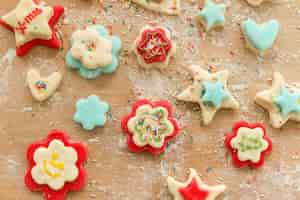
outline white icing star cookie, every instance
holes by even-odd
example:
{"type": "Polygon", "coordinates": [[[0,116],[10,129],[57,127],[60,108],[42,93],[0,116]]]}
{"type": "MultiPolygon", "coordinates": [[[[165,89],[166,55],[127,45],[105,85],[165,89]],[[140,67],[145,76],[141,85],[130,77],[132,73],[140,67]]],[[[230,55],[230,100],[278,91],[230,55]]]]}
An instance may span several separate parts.
{"type": "Polygon", "coordinates": [[[150,10],[163,13],[170,15],[179,15],[180,13],[180,0],[131,0],[134,2],[150,10]]]}
{"type": "Polygon", "coordinates": [[[261,106],[269,112],[270,119],[271,123],[274,128],[279,128],[285,124],[289,120],[300,122],[300,89],[286,83],[283,77],[279,72],[275,72],[273,76],[273,80],[271,88],[257,93],[255,99],[256,103],[261,106]]]}
{"type": "Polygon", "coordinates": [[[223,108],[230,109],[239,109],[239,104],[231,94],[227,86],[227,82],[229,74],[228,70],[220,71],[215,73],[211,73],[203,69],[199,66],[195,65],[191,65],[188,69],[189,69],[193,76],[194,81],[192,85],[191,85],[176,97],[179,100],[190,102],[194,102],[199,104],[201,108],[201,112],[203,120],[204,125],[208,125],[212,120],[218,110],[223,108]]]}
{"type": "Polygon", "coordinates": [[[182,183],[177,181],[172,177],[169,176],[167,179],[168,188],[170,192],[174,198],[174,200],[196,199],[211,200],[215,200],[219,195],[225,191],[226,187],[227,186],[223,185],[209,186],[202,182],[201,178],[200,177],[194,169],[190,169],[190,173],[189,177],[187,181],[182,183]]]}
{"type": "Polygon", "coordinates": [[[138,62],[140,66],[146,69],[152,68],[156,68],[161,70],[168,67],[171,58],[175,55],[176,51],[176,43],[172,40],[171,36],[171,32],[166,28],[161,26],[159,26],[155,25],[147,25],[142,28],[138,36],[134,42],[133,50],[137,57],[138,62]]]}
{"type": "Polygon", "coordinates": [[[27,83],[34,98],[39,101],[43,101],[47,99],[54,94],[57,89],[59,86],[62,79],[62,77],[61,73],[57,72],[52,73],[50,76],[46,77],[41,77],[40,73],[36,70],[32,69],[27,72],[27,83]]]}

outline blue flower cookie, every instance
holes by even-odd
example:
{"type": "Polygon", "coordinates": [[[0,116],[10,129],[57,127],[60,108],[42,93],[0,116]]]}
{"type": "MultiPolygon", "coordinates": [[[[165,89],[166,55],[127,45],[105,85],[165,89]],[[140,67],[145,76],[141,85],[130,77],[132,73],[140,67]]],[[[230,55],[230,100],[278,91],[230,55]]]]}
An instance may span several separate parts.
{"type": "Polygon", "coordinates": [[[75,122],[80,123],[84,129],[88,130],[92,130],[96,127],[99,126],[104,126],[106,122],[107,119],[106,114],[110,109],[110,105],[105,102],[101,101],[96,95],[91,95],[85,99],[81,99],[77,101],[76,106],[76,112],[73,118],[75,122]]]}
{"type": "Polygon", "coordinates": [[[102,74],[108,74],[114,72],[118,66],[119,62],[119,52],[122,46],[122,42],[118,37],[114,36],[110,36],[106,28],[100,25],[93,25],[95,26],[90,26],[83,30],[78,30],[73,33],[71,37],[71,47],[66,56],[65,59],[67,66],[78,71],[80,75],[87,79],[93,79],[102,74]]]}
{"type": "Polygon", "coordinates": [[[268,50],[271,49],[277,38],[280,26],[278,21],[276,20],[271,20],[266,22],[262,24],[257,24],[254,20],[250,19],[248,19],[241,24],[242,31],[244,35],[246,41],[247,47],[255,53],[262,56],[265,55],[268,50]]]}

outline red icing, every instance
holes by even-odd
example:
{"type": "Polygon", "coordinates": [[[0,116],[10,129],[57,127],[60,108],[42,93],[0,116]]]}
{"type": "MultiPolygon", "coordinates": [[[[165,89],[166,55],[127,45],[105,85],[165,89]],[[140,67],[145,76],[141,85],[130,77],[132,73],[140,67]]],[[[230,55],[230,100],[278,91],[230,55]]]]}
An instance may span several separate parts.
{"type": "Polygon", "coordinates": [[[168,141],[174,138],[179,132],[179,127],[176,120],[174,118],[172,112],[173,114],[172,108],[169,102],[165,101],[160,101],[152,102],[148,100],[144,99],[143,99],[136,101],[134,105],[133,104],[131,113],[124,117],[121,122],[121,126],[123,130],[124,133],[127,134],[127,139],[128,147],[132,152],[139,153],[145,151],[147,151],[152,154],[158,154],[163,153],[165,149],[168,141]],[[155,148],[149,145],[143,146],[145,147],[140,147],[135,144],[133,140],[133,134],[128,130],[128,126],[127,125],[129,120],[136,115],[136,112],[139,107],[145,105],[150,105],[153,107],[164,107],[168,112],[168,120],[173,124],[174,130],[171,136],[166,137],[163,146],[160,148],[155,148]]]}
{"type": "Polygon", "coordinates": [[[180,188],[179,191],[185,200],[205,200],[209,194],[208,191],[204,190],[200,188],[199,187],[195,178],[193,178],[191,182],[185,187],[184,188],[180,188]]]}
{"type": "Polygon", "coordinates": [[[172,47],[172,43],[171,42],[168,38],[164,29],[160,28],[155,28],[154,30],[148,29],[144,30],[141,36],[141,38],[136,47],[138,52],[143,58],[145,63],[149,64],[157,62],[164,62],[166,59],[172,47]]]}
{"type": "Polygon", "coordinates": [[[227,134],[225,140],[225,145],[229,150],[232,154],[232,156],[233,164],[237,167],[241,168],[242,167],[249,166],[253,168],[258,168],[262,166],[263,166],[265,159],[266,156],[271,153],[272,149],[272,142],[268,136],[267,136],[265,127],[261,124],[258,123],[250,124],[246,122],[242,121],[235,123],[232,133],[227,134]],[[249,160],[245,161],[243,161],[239,160],[237,153],[237,150],[232,148],[230,143],[233,138],[237,136],[237,133],[239,129],[239,128],[244,127],[252,129],[259,128],[260,128],[263,130],[264,134],[263,138],[269,143],[268,147],[265,151],[261,152],[261,156],[259,161],[256,163],[253,162],[249,160]]]}
{"type": "Polygon", "coordinates": [[[25,34],[25,32],[27,28],[27,24],[30,24],[34,18],[35,18],[43,12],[43,10],[39,8],[36,8],[26,16],[22,21],[18,21],[18,25],[19,26],[15,27],[15,30],[19,31],[24,34],[25,34]]]}
{"type": "Polygon", "coordinates": [[[81,189],[85,185],[86,181],[86,173],[83,166],[87,159],[87,151],[85,145],[79,142],[74,142],[70,140],[68,135],[60,131],[55,130],[50,133],[46,138],[40,141],[33,143],[28,147],[27,152],[27,159],[29,163],[29,166],[24,179],[26,186],[32,191],[39,191],[43,192],[45,200],[64,200],[66,195],[68,191],[77,191],[81,189]],[[53,190],[47,185],[40,185],[36,183],[33,179],[31,175],[31,171],[35,164],[33,157],[36,150],[41,147],[48,147],[49,143],[55,139],[59,140],[63,142],[65,146],[73,147],[76,150],[78,158],[76,165],[79,171],[78,177],[75,181],[71,182],[67,182],[62,189],[58,190],[53,190]]]}
{"type": "MultiPolygon", "coordinates": [[[[60,6],[54,6],[53,9],[53,15],[50,19],[48,23],[52,33],[51,39],[47,40],[39,39],[35,39],[28,42],[20,46],[16,46],[16,54],[19,56],[23,56],[27,54],[34,46],[39,45],[46,46],[52,48],[59,48],[60,46],[60,42],[58,38],[57,37],[56,32],[54,28],[55,23],[56,24],[60,17],[64,12],[64,7],[60,6]]],[[[13,32],[22,30],[21,31],[25,33],[26,29],[26,23],[29,23],[29,20],[31,20],[39,14],[41,14],[37,11],[35,11],[33,15],[33,12],[27,15],[23,21],[19,22],[19,23],[18,27],[13,27],[8,24],[4,21],[0,19],[0,25],[1,25],[13,32]]],[[[39,1],[35,0],[33,0],[34,3],[39,4],[39,1]]]]}

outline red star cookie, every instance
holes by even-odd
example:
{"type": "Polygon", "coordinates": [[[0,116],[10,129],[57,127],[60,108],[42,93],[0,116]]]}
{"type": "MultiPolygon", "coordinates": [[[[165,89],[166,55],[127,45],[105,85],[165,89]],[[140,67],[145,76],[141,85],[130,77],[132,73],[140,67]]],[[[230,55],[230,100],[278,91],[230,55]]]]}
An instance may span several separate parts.
{"type": "Polygon", "coordinates": [[[64,11],[64,8],[61,6],[55,6],[51,7],[40,3],[39,0],[20,0],[18,4],[15,9],[0,18],[0,24],[11,31],[15,33],[16,45],[16,54],[19,56],[24,56],[30,49],[36,45],[40,45],[47,46],[51,48],[59,48],[60,44],[59,40],[54,29],[54,26],[64,11]]]}
{"type": "Polygon", "coordinates": [[[209,186],[202,182],[201,178],[200,177],[194,169],[190,169],[190,175],[187,181],[185,182],[179,182],[174,179],[174,178],[169,176],[167,179],[168,188],[173,197],[174,200],[215,200],[221,193],[225,191],[226,187],[225,185],[221,185],[209,186]]]}

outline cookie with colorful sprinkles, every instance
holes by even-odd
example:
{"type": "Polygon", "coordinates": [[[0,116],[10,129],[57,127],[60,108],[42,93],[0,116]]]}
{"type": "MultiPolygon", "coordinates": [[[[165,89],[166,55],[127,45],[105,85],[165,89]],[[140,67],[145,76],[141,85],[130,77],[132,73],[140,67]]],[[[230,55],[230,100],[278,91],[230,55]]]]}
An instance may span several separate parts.
{"type": "Polygon", "coordinates": [[[64,7],[60,6],[48,6],[44,4],[37,0],[20,0],[16,8],[0,18],[0,25],[4,26],[15,34],[16,46],[16,54],[19,56],[23,56],[36,45],[41,45],[46,46],[52,48],[59,48],[61,45],[54,27],[57,22],[64,11],[64,7]]]}
{"type": "Polygon", "coordinates": [[[93,79],[97,77],[102,74],[109,74],[114,72],[117,68],[119,64],[119,53],[122,47],[122,43],[118,36],[111,36],[107,29],[100,25],[94,25],[88,27],[83,30],[78,30],[73,33],[71,37],[71,47],[66,56],[65,59],[67,66],[72,69],[78,70],[78,73],[83,77],[87,79],[93,79]]]}
{"type": "Polygon", "coordinates": [[[137,58],[138,63],[141,67],[146,69],[155,68],[162,70],[168,67],[170,60],[175,55],[176,51],[176,42],[172,38],[171,31],[165,27],[154,24],[149,24],[142,28],[138,36],[134,42],[133,50],[137,58]]]}
{"type": "Polygon", "coordinates": [[[132,107],[132,111],[122,119],[121,124],[123,131],[127,136],[127,140],[128,148],[133,152],[138,153],[146,151],[152,154],[158,154],[163,153],[165,149],[168,142],[174,138],[179,132],[179,127],[173,115],[172,107],[170,103],[166,101],[160,101],[152,102],[148,100],[143,99],[137,101],[132,107]]]}

